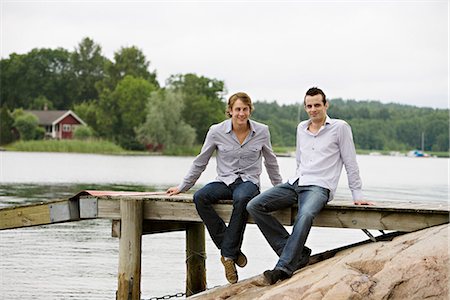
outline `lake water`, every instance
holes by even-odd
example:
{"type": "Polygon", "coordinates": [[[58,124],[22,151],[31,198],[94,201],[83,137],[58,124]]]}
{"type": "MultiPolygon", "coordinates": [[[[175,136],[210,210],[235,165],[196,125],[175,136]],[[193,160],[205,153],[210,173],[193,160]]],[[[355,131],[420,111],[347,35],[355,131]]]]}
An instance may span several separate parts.
{"type": "MultiPolygon", "coordinates": [[[[111,237],[111,222],[107,220],[88,220],[76,222],[0,231],[0,299],[114,299],[117,286],[118,254],[118,239],[111,237]]],[[[137,156],[114,156],[81,154],[0,152],[0,207],[65,198],[71,196],[84,189],[113,190],[159,191],[178,184],[189,168],[193,157],[137,156]]],[[[357,156],[366,198],[374,202],[386,200],[448,204],[448,179],[449,160],[441,158],[422,158],[375,156],[357,156]]],[[[142,275],[141,287],[143,299],[185,292],[185,232],[164,233],[143,236],[142,275]]],[[[240,279],[252,277],[274,267],[277,258],[255,225],[248,225],[244,238],[243,249],[249,259],[247,267],[238,270],[240,279]]],[[[361,230],[321,228],[313,227],[306,244],[316,253],[367,239],[361,230]]],[[[220,255],[207,234],[207,288],[227,284],[220,261],[220,255]]],[[[281,157],[279,163],[284,180],[295,172],[295,158],[281,157]]],[[[213,158],[192,192],[215,178],[215,162],[213,158]]],[[[344,171],[335,198],[351,200],[344,171]]],[[[268,177],[264,172],[261,181],[262,191],[271,187],[268,177]]]]}

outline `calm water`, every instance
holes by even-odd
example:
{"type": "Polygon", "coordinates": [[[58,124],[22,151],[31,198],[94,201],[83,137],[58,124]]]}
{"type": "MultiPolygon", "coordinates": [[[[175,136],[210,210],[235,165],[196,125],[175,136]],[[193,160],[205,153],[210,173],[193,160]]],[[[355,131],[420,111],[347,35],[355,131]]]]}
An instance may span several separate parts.
{"type": "MultiPolygon", "coordinates": [[[[0,231],[0,299],[114,299],[117,286],[118,252],[118,239],[111,237],[111,223],[107,220],[90,220],[77,222],[0,231]]],[[[170,186],[178,184],[192,162],[192,157],[130,156],[114,156],[73,154],[0,152],[0,207],[69,197],[83,189],[135,190],[140,191],[163,190],[170,186]]],[[[448,159],[375,156],[358,156],[366,198],[372,201],[392,200],[428,202],[437,202],[448,206],[448,159]]],[[[170,233],[143,236],[142,277],[142,298],[175,294],[185,290],[185,243],[184,232],[170,233]]],[[[250,224],[245,233],[243,251],[249,256],[249,263],[246,268],[238,270],[240,279],[248,278],[274,266],[276,257],[256,227],[250,224]]],[[[313,228],[307,243],[315,253],[367,239],[360,230],[320,228],[313,228]]],[[[207,235],[207,275],[208,287],[226,284],[218,251],[207,235]]],[[[295,172],[295,158],[279,158],[282,176],[285,180],[295,172]]],[[[213,158],[193,190],[197,189],[215,177],[215,162],[213,158]]],[[[351,199],[346,183],[345,171],[340,181],[336,199],[351,199]]],[[[268,177],[265,173],[262,177],[262,191],[271,186],[268,177]]]]}

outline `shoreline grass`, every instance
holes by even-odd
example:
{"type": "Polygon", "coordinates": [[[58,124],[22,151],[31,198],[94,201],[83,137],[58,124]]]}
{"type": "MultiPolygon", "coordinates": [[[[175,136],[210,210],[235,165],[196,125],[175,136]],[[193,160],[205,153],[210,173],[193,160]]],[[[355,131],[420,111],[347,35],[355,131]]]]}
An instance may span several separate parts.
{"type": "Polygon", "coordinates": [[[79,153],[104,154],[125,154],[128,152],[112,142],[101,140],[90,140],[86,141],[76,140],[44,140],[42,141],[19,141],[4,147],[7,151],[32,152],[56,152],[79,153]]]}
{"type": "MultiPolygon", "coordinates": [[[[42,140],[38,141],[20,141],[4,146],[3,149],[8,151],[31,152],[55,152],[78,153],[103,154],[128,155],[154,155],[177,156],[194,156],[198,155],[201,149],[201,145],[196,145],[189,147],[185,147],[167,148],[160,152],[137,151],[133,150],[126,150],[110,141],[100,140],[42,140]]],[[[276,154],[280,156],[291,156],[295,151],[295,147],[282,147],[276,146],[272,148],[276,154]]],[[[372,153],[378,153],[382,155],[391,155],[392,150],[367,150],[357,149],[357,154],[362,155],[369,155],[372,153]]],[[[440,152],[426,151],[426,153],[433,157],[450,158],[450,152],[440,152]]],[[[406,155],[408,151],[396,151],[402,155],[406,155]]]]}

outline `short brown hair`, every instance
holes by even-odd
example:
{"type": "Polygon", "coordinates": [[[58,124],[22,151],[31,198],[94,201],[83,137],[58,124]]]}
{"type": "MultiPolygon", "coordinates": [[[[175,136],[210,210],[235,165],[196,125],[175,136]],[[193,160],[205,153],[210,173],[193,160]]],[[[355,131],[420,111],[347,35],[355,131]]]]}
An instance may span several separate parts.
{"type": "Polygon", "coordinates": [[[245,104],[249,106],[250,110],[250,114],[253,112],[254,108],[251,98],[245,93],[243,92],[239,92],[234,94],[229,98],[227,107],[226,112],[227,117],[231,118],[230,110],[232,110],[232,108],[235,102],[239,99],[245,104]]]}

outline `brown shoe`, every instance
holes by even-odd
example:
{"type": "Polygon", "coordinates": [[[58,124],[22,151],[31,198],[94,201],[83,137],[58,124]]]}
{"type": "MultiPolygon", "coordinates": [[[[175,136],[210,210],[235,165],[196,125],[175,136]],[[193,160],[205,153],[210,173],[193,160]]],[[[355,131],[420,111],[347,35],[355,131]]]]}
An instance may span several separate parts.
{"type": "Polygon", "coordinates": [[[242,268],[246,266],[247,264],[247,257],[241,252],[240,252],[236,260],[235,261],[236,265],[237,265],[242,268]]]}
{"type": "Polygon", "coordinates": [[[221,261],[225,268],[225,274],[228,281],[232,284],[236,283],[238,280],[238,276],[237,271],[235,266],[235,262],[233,260],[229,260],[225,259],[222,255],[221,260],[221,261]]]}

